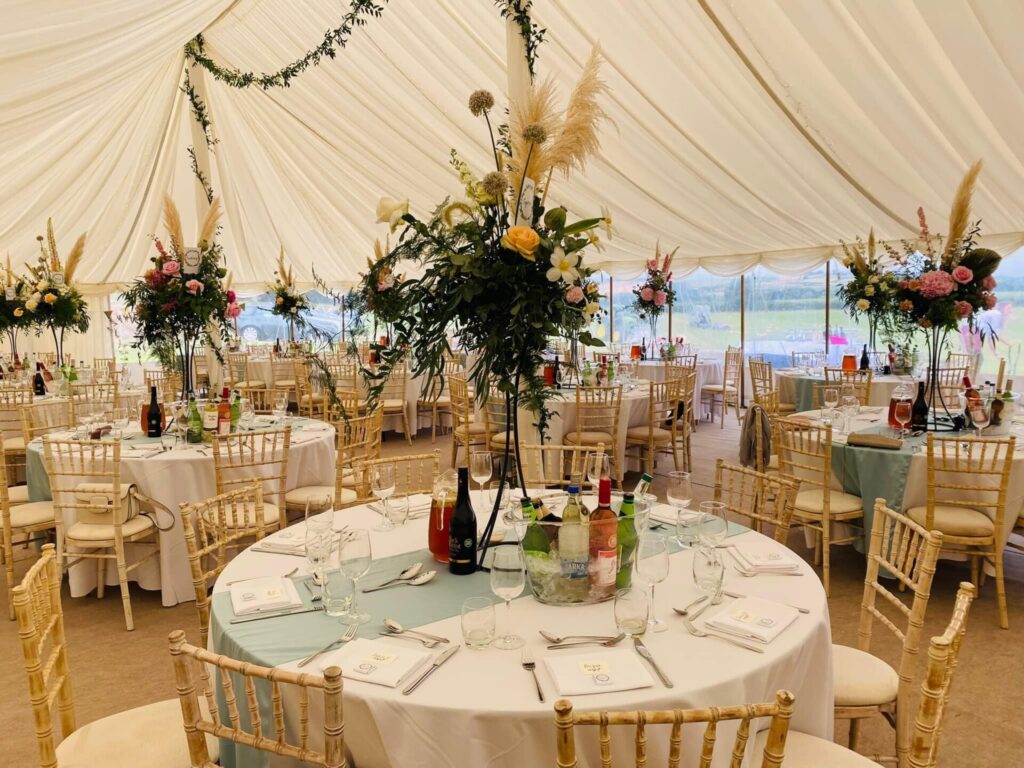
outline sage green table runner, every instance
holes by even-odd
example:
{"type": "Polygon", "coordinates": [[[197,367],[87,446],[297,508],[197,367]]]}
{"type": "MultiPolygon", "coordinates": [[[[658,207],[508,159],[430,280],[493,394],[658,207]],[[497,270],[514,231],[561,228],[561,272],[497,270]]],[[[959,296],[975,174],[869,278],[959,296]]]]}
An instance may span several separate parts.
{"type": "Polygon", "coordinates": [[[820,406],[814,402],[814,391],[815,387],[824,383],[824,377],[802,376],[794,378],[794,390],[795,412],[802,412],[814,410],[820,406]]]}

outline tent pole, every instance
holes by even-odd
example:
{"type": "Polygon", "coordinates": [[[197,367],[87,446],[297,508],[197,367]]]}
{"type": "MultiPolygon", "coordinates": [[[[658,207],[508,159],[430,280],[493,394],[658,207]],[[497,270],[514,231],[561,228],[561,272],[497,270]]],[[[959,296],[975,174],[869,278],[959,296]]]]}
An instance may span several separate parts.
{"type": "Polygon", "coordinates": [[[831,330],[830,326],[831,280],[831,260],[826,261],[825,286],[825,334],[824,345],[827,361],[830,349],[830,340],[831,330]]]}

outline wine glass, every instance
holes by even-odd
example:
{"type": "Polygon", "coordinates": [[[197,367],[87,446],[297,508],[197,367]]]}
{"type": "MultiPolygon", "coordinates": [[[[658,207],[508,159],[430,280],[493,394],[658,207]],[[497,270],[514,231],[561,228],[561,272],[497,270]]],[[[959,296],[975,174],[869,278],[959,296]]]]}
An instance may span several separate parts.
{"type": "Polygon", "coordinates": [[[901,400],[897,402],[894,411],[894,418],[900,426],[900,438],[906,434],[906,428],[912,419],[912,403],[908,400],[901,400]]]}
{"type": "Polygon", "coordinates": [[[667,623],[655,616],[654,590],[656,585],[666,579],[669,572],[669,562],[667,538],[663,535],[652,532],[640,538],[636,550],[635,569],[637,574],[649,587],[649,624],[651,629],[657,633],[668,629],[667,623]]]}
{"type": "Polygon", "coordinates": [[[355,529],[342,534],[338,546],[338,558],[340,571],[353,580],[353,587],[351,603],[346,618],[349,623],[361,624],[367,622],[370,617],[368,613],[360,613],[357,605],[358,583],[359,579],[368,572],[372,561],[372,552],[369,531],[362,529],[355,529]]]}
{"type": "Polygon", "coordinates": [[[129,411],[123,407],[118,407],[113,410],[112,417],[112,427],[115,431],[117,436],[123,438],[130,422],[129,411]]]}
{"type": "Polygon", "coordinates": [[[634,588],[632,589],[623,589],[616,592],[614,600],[614,615],[617,628],[622,633],[634,638],[644,635],[647,630],[650,613],[650,605],[647,591],[634,588]]]}
{"type": "Polygon", "coordinates": [[[314,583],[319,585],[323,591],[323,568],[330,554],[330,550],[333,543],[332,524],[332,515],[318,515],[313,517],[307,517],[305,524],[304,541],[307,559],[312,570],[314,583]]]}
{"type": "Polygon", "coordinates": [[[388,515],[388,499],[394,492],[396,488],[396,466],[390,463],[372,465],[370,473],[370,481],[371,489],[375,496],[380,499],[383,507],[380,517],[380,521],[375,530],[385,531],[392,530],[394,526],[388,515]]]}
{"type": "Polygon", "coordinates": [[[521,548],[517,545],[500,547],[495,550],[490,572],[490,582],[492,593],[505,600],[507,622],[506,633],[496,638],[494,644],[498,649],[511,650],[521,648],[525,642],[523,638],[513,633],[511,615],[511,600],[523,592],[525,585],[525,565],[521,548]]]}
{"type": "Polygon", "coordinates": [[[493,470],[493,461],[492,454],[488,451],[476,451],[471,454],[470,459],[470,474],[473,480],[477,482],[480,490],[483,491],[485,485],[491,478],[493,470]]]}
{"type": "Polygon", "coordinates": [[[725,516],[726,504],[716,501],[704,501],[699,506],[701,517],[700,526],[698,530],[698,537],[701,544],[709,546],[716,546],[723,543],[727,537],[728,531],[728,521],[725,516]]]}
{"type": "Polygon", "coordinates": [[[852,431],[853,421],[859,413],[860,407],[860,403],[856,396],[852,395],[845,395],[841,397],[840,405],[844,420],[845,431],[848,432],[852,431]]]}
{"type": "Polygon", "coordinates": [[[983,430],[990,424],[991,414],[991,401],[987,400],[977,400],[968,406],[972,423],[976,429],[977,437],[981,439],[983,430]]]}
{"type": "Polygon", "coordinates": [[[827,410],[831,411],[835,409],[839,402],[839,390],[835,387],[825,387],[823,391],[823,396],[822,400],[823,404],[827,410]]]}
{"type": "Polygon", "coordinates": [[[610,458],[607,453],[591,453],[587,459],[587,478],[596,494],[600,478],[610,476],[610,458]]]}
{"type": "Polygon", "coordinates": [[[247,431],[252,430],[255,424],[255,410],[251,399],[247,398],[240,399],[239,425],[242,429],[247,431]]]}
{"type": "Polygon", "coordinates": [[[692,569],[694,582],[699,591],[706,595],[715,595],[721,587],[724,575],[724,564],[719,554],[719,550],[713,547],[701,546],[694,550],[692,569]]]}

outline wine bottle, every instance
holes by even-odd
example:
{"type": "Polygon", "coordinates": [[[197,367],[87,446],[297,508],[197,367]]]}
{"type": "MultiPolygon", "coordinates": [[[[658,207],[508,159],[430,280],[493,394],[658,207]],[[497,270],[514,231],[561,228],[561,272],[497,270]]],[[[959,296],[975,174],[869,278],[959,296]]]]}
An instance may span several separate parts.
{"type": "Polygon", "coordinates": [[[234,390],[230,408],[230,430],[232,433],[237,431],[241,413],[241,397],[239,391],[234,390]]]}
{"type": "Polygon", "coordinates": [[[865,343],[862,349],[862,353],[860,358],[859,365],[860,370],[868,370],[870,367],[870,361],[867,352],[867,348],[865,343]]]}
{"type": "Polygon", "coordinates": [[[218,435],[229,435],[231,432],[231,417],[229,397],[229,388],[226,386],[222,388],[221,398],[217,406],[217,421],[216,430],[218,435]]]}
{"type": "Polygon", "coordinates": [[[619,550],[619,559],[616,580],[616,589],[624,589],[630,587],[632,566],[638,539],[635,523],[635,509],[634,494],[626,492],[624,496],[617,527],[617,542],[619,550]]]}
{"type": "Polygon", "coordinates": [[[189,396],[187,422],[187,439],[189,443],[196,444],[202,443],[203,439],[203,423],[194,394],[190,392],[189,396]]]}
{"type": "Polygon", "coordinates": [[[449,538],[449,572],[456,575],[465,575],[475,573],[477,566],[476,560],[477,538],[477,520],[470,500],[469,489],[469,476],[467,467],[458,467],[458,488],[455,508],[451,518],[449,538]]]}
{"type": "Polygon", "coordinates": [[[212,442],[212,437],[217,431],[218,411],[217,403],[215,397],[210,397],[209,392],[202,411],[203,442],[212,442]]]}
{"type": "Polygon", "coordinates": [[[618,520],[610,505],[611,499],[611,480],[607,477],[600,477],[599,484],[598,505],[590,515],[589,534],[589,554],[591,566],[590,583],[592,597],[598,599],[611,597],[615,589],[617,573],[618,553],[617,536],[618,520]]]}
{"type": "Polygon", "coordinates": [[[538,523],[537,511],[529,497],[522,497],[521,503],[523,518],[528,524],[522,540],[522,547],[524,554],[528,556],[547,558],[550,551],[550,543],[547,535],[543,529],[538,523]]]}
{"type": "Polygon", "coordinates": [[[643,500],[646,495],[653,480],[653,478],[649,473],[644,472],[634,488],[633,493],[634,498],[643,500]]]}
{"type": "Polygon", "coordinates": [[[973,420],[971,417],[972,403],[975,401],[981,402],[981,398],[980,394],[973,386],[969,376],[965,375],[962,380],[963,392],[965,400],[964,418],[968,429],[973,428],[973,420]]]}
{"type": "Polygon", "coordinates": [[[47,369],[44,362],[40,361],[39,366],[40,364],[42,372],[43,378],[45,383],[48,384],[53,381],[53,376],[51,372],[47,369]]]}
{"type": "Polygon", "coordinates": [[[78,378],[78,373],[74,361],[72,360],[70,368],[67,379],[69,383],[77,382],[78,378]]]}
{"type": "Polygon", "coordinates": [[[919,381],[917,395],[913,403],[911,413],[911,425],[914,430],[923,430],[927,428],[929,409],[925,396],[925,385],[923,381],[919,381]]]}
{"type": "Polygon", "coordinates": [[[37,368],[33,378],[33,383],[34,395],[38,397],[42,397],[46,395],[46,391],[45,382],[42,375],[41,368],[41,364],[37,362],[37,368]]]}
{"type": "Polygon", "coordinates": [[[161,407],[158,401],[157,393],[157,389],[154,384],[151,388],[151,395],[147,413],[146,424],[146,431],[147,437],[154,438],[159,438],[162,434],[163,428],[161,407]]]}
{"type": "Polygon", "coordinates": [[[562,515],[562,521],[558,531],[558,554],[562,576],[561,590],[566,599],[576,602],[586,601],[589,590],[588,566],[589,558],[589,535],[587,527],[583,525],[580,504],[578,485],[570,485],[568,489],[568,501],[562,515]]]}

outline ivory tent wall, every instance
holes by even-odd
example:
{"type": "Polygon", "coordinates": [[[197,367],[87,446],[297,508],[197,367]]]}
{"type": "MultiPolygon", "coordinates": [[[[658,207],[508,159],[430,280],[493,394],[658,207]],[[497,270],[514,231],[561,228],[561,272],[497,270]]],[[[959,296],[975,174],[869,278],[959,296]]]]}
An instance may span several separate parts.
{"type": "MultiPolygon", "coordinates": [[[[649,0],[534,0],[532,15],[548,32],[539,54],[538,76],[554,75],[566,93],[593,44],[601,44],[612,94],[601,154],[582,175],[555,182],[550,196],[583,216],[608,205],[619,233],[600,257],[607,272],[624,278],[638,274],[656,239],[678,249],[676,275],[699,267],[732,276],[759,264],[796,275],[834,256],[836,244],[874,227],[883,239],[912,236],[919,203],[939,227],[964,168],[979,157],[986,163],[974,204],[990,245],[1004,254],[1024,243],[1024,130],[1024,51],[1016,38],[1024,25],[1024,4],[1011,0],[784,0],[649,0]]],[[[145,269],[164,191],[172,191],[192,230],[198,198],[185,151],[198,140],[182,86],[185,43],[201,31],[212,59],[244,70],[275,71],[318,43],[345,10],[339,0],[115,0],[86,4],[73,0],[8,0],[0,35],[0,249],[18,262],[34,259],[35,239],[51,215],[65,249],[85,229],[90,238],[80,276],[85,292],[102,298],[145,269]]],[[[461,189],[446,160],[452,146],[480,171],[487,167],[486,133],[464,104],[475,87],[507,92],[507,29],[491,0],[390,0],[379,18],[354,31],[347,49],[298,77],[288,89],[235,91],[194,67],[190,78],[206,99],[217,143],[207,159],[201,140],[196,148],[227,211],[222,241],[237,285],[255,287],[267,281],[282,243],[301,281],[310,285],[313,270],[336,284],[354,281],[380,228],[374,221],[374,203],[383,194],[409,198],[417,213],[461,189]]]]}

